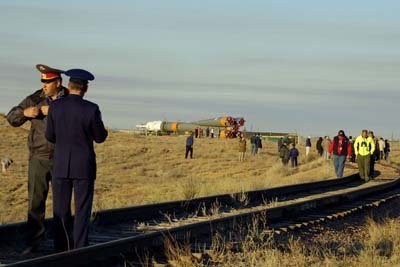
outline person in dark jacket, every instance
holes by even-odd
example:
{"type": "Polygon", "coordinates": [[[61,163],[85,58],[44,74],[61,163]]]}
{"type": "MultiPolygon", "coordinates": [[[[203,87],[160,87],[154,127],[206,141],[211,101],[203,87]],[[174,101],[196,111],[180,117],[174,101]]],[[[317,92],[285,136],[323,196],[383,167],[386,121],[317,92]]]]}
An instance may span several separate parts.
{"type": "Polygon", "coordinates": [[[50,108],[45,136],[51,142],[55,144],[53,175],[53,187],[54,243],[56,251],[62,251],[80,248],[88,245],[88,237],[96,173],[96,157],[93,142],[100,143],[104,142],[108,135],[107,131],[104,126],[98,105],[83,99],[88,87],[88,80],[94,80],[94,76],[89,72],[79,69],[71,69],[64,73],[71,78],[68,85],[69,96],[55,101],[50,108]],[[74,191],[75,217],[72,226],[71,205],[72,191],[74,191]]]}
{"type": "Polygon", "coordinates": [[[251,148],[251,155],[254,156],[257,154],[258,147],[257,146],[257,135],[255,133],[251,136],[250,140],[251,148]]]}
{"type": "Polygon", "coordinates": [[[373,131],[369,131],[368,134],[368,138],[373,141],[375,145],[375,149],[372,155],[371,154],[370,165],[370,179],[373,179],[375,174],[375,162],[379,160],[380,151],[379,146],[378,140],[376,139],[373,131]]]}
{"type": "Polygon", "coordinates": [[[282,143],[279,153],[279,155],[281,159],[283,165],[286,166],[288,164],[290,157],[290,152],[286,144],[284,143],[282,143]]]}
{"type": "Polygon", "coordinates": [[[187,159],[189,153],[190,153],[190,157],[192,160],[193,156],[193,146],[194,142],[193,133],[191,132],[189,136],[186,139],[186,146],[185,159],[187,159]]]}
{"type": "Polygon", "coordinates": [[[333,159],[335,171],[337,178],[342,178],[343,176],[344,169],[345,165],[346,157],[351,157],[352,153],[352,146],[350,143],[343,130],[340,130],[337,136],[335,136],[330,145],[328,150],[329,154],[333,154],[333,159]]]}
{"type": "Polygon", "coordinates": [[[11,109],[7,115],[7,119],[10,125],[14,127],[18,127],[24,124],[25,122],[30,121],[31,125],[28,138],[29,157],[28,174],[28,207],[26,247],[22,253],[25,254],[32,252],[37,249],[45,237],[45,228],[44,224],[46,201],[49,189],[49,182],[52,178],[51,171],[53,164],[53,158],[54,146],[46,140],[45,135],[46,124],[49,106],[56,99],[61,98],[68,94],[67,90],[62,85],[61,70],[55,69],[41,64],[35,65],[41,74],[42,88],[29,95],[19,104],[11,109]]]}
{"type": "Polygon", "coordinates": [[[384,159],[387,160],[388,160],[390,151],[390,144],[388,140],[386,139],[385,138],[385,142],[384,155],[384,159]]]}
{"type": "Polygon", "coordinates": [[[352,145],[353,152],[351,158],[351,162],[352,162],[356,163],[357,161],[357,156],[355,152],[356,150],[356,146],[355,148],[356,143],[356,139],[355,139],[352,145]]]}
{"type": "Polygon", "coordinates": [[[291,165],[293,168],[298,166],[298,160],[299,152],[297,148],[296,148],[294,143],[293,143],[289,153],[290,155],[291,165]]]}
{"type": "Polygon", "coordinates": [[[257,148],[257,153],[258,151],[258,149],[262,149],[263,145],[262,147],[262,138],[260,133],[257,134],[256,144],[257,148]]]}
{"type": "Polygon", "coordinates": [[[281,146],[282,146],[283,142],[283,138],[282,137],[280,138],[279,139],[277,143],[278,149],[278,154],[279,154],[281,146]]]}
{"type": "Polygon", "coordinates": [[[306,152],[306,156],[308,156],[310,152],[312,144],[311,141],[311,136],[308,136],[305,143],[306,152]]]}
{"type": "Polygon", "coordinates": [[[316,148],[319,155],[322,156],[323,154],[323,145],[322,147],[323,138],[321,137],[320,136],[316,143],[316,148]]]}

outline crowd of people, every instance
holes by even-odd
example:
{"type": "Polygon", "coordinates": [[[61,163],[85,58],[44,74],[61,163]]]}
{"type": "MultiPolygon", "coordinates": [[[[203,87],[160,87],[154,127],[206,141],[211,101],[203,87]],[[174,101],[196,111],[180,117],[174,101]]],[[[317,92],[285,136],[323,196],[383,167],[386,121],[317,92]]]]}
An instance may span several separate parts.
{"type": "MultiPolygon", "coordinates": [[[[373,131],[363,130],[361,134],[354,140],[351,136],[347,137],[344,130],[340,130],[336,136],[332,139],[328,136],[322,137],[318,137],[315,146],[317,155],[326,160],[332,160],[337,179],[343,177],[346,159],[352,163],[357,163],[360,172],[360,176],[363,180],[368,181],[374,177],[375,170],[374,169],[375,162],[379,160],[388,160],[390,151],[390,142],[386,139],[380,138],[376,138],[373,131]]],[[[290,165],[294,168],[298,166],[298,158],[300,154],[293,140],[280,138],[277,143],[278,147],[278,155],[281,161],[284,166],[290,165]]],[[[250,155],[254,157],[262,146],[262,138],[260,134],[253,134],[250,138],[250,144],[251,146],[250,155]]],[[[239,161],[241,162],[245,160],[247,142],[243,134],[240,134],[238,150],[239,152],[239,161]]],[[[305,155],[307,158],[310,154],[312,146],[312,140],[309,135],[305,140],[304,146],[305,148],[305,155]]]]}
{"type": "MultiPolygon", "coordinates": [[[[254,133],[250,138],[251,152],[251,156],[255,156],[259,151],[262,147],[262,139],[261,134],[257,133],[259,134],[254,133]]],[[[239,160],[240,162],[245,160],[245,158],[247,147],[247,142],[245,138],[243,133],[240,133],[238,137],[239,141],[239,160]]],[[[190,132],[186,139],[185,144],[186,144],[185,159],[187,159],[189,155],[192,160],[193,156],[193,151],[194,139],[195,135],[191,132],[190,132]]],[[[208,137],[213,138],[212,134],[208,137]]]]}
{"type": "MultiPolygon", "coordinates": [[[[340,130],[336,136],[332,140],[327,136],[318,138],[316,142],[316,151],[318,155],[326,160],[332,159],[336,177],[340,178],[343,177],[344,169],[346,160],[352,163],[357,163],[361,179],[368,181],[374,178],[375,170],[375,162],[379,160],[387,160],[389,157],[390,149],[390,145],[389,141],[382,138],[377,138],[372,131],[362,130],[361,134],[354,140],[351,136],[347,137],[344,131],[340,130]]],[[[296,167],[297,157],[299,153],[292,150],[295,148],[293,143],[290,152],[285,143],[278,142],[279,155],[284,165],[288,164],[290,158],[292,162],[292,167],[296,167]]],[[[311,138],[309,135],[305,142],[305,153],[306,157],[309,155],[311,146],[311,138]]]]}
{"type": "MultiPolygon", "coordinates": [[[[347,137],[344,130],[340,130],[336,136],[332,139],[327,136],[318,138],[315,146],[317,155],[326,160],[332,160],[337,179],[343,177],[346,159],[353,164],[357,162],[360,172],[360,177],[366,181],[372,179],[374,174],[374,165],[377,160],[387,160],[390,152],[390,142],[386,139],[375,137],[373,131],[363,130],[361,134],[354,140],[351,136],[347,137]]],[[[284,167],[290,164],[295,169],[298,165],[298,158],[300,154],[293,140],[280,138],[277,143],[278,145],[278,154],[284,167]]],[[[263,146],[262,143],[262,136],[258,133],[253,133],[250,138],[250,155],[255,156],[263,146]]],[[[243,162],[246,158],[247,142],[243,132],[239,137],[238,147],[239,157],[239,162],[243,162]]],[[[192,133],[186,138],[186,146],[185,159],[189,154],[192,159],[194,141],[192,133]]],[[[310,155],[312,146],[311,135],[305,139],[304,145],[306,158],[310,155]]]]}
{"type": "Polygon", "coordinates": [[[200,138],[204,137],[211,138],[218,137],[218,139],[220,134],[220,130],[217,126],[217,129],[214,129],[214,127],[206,127],[205,130],[203,128],[199,127],[194,130],[194,137],[196,138],[200,138]]]}

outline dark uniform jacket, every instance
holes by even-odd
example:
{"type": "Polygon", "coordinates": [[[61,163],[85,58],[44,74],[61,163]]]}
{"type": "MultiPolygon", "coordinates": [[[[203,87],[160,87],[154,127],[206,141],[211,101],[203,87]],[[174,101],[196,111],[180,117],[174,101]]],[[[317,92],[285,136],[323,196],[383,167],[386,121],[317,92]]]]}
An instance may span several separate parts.
{"type": "Polygon", "coordinates": [[[93,145],[93,141],[100,143],[104,142],[108,134],[103,123],[98,105],[83,99],[80,95],[73,95],[52,102],[49,112],[46,133],[46,137],[50,142],[55,143],[55,149],[53,173],[53,177],[58,178],[91,179],[96,179],[96,159],[93,145]]]}
{"type": "MultiPolygon", "coordinates": [[[[28,137],[28,145],[30,153],[30,158],[34,157],[40,159],[52,159],[53,157],[54,146],[46,140],[45,135],[47,117],[40,113],[37,118],[29,118],[25,117],[23,113],[24,109],[29,107],[36,106],[40,108],[42,106],[49,105],[49,101],[45,95],[42,89],[35,91],[32,95],[27,96],[19,105],[12,108],[7,115],[7,119],[10,124],[15,127],[18,127],[22,125],[27,121],[31,121],[31,126],[30,131],[28,137]]],[[[67,94],[67,90],[63,86],[60,92],[60,96],[64,96],[67,94]]]]}
{"type": "Polygon", "coordinates": [[[290,152],[287,146],[286,145],[282,145],[280,151],[279,150],[280,156],[279,154],[280,158],[287,160],[290,158],[290,152]]]}

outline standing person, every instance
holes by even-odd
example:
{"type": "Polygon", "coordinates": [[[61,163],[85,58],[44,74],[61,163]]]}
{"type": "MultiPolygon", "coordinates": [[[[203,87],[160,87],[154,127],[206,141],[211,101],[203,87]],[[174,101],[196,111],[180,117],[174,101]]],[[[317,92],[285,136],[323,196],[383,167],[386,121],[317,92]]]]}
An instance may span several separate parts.
{"type": "Polygon", "coordinates": [[[379,146],[379,152],[380,152],[379,156],[379,160],[383,160],[384,159],[385,151],[385,142],[383,138],[381,137],[378,142],[379,146]]]}
{"type": "Polygon", "coordinates": [[[360,178],[364,180],[365,182],[369,181],[370,177],[370,164],[371,156],[374,152],[375,148],[374,142],[368,136],[368,131],[363,129],[361,135],[356,138],[354,145],[356,158],[358,165],[360,178]]]}
{"type": "Polygon", "coordinates": [[[356,147],[356,138],[353,143],[353,148],[352,146],[354,153],[353,152],[352,156],[354,159],[354,163],[355,161],[358,165],[357,156],[355,152],[356,150],[355,145],[356,147]]]}
{"type": "Polygon", "coordinates": [[[108,135],[103,123],[98,105],[83,99],[88,87],[88,81],[94,80],[94,76],[90,72],[79,69],[71,69],[64,73],[71,78],[68,84],[69,96],[53,102],[49,111],[46,133],[46,138],[55,145],[53,176],[54,243],[56,251],[62,251],[80,248],[88,245],[88,236],[96,175],[96,157],[93,145],[93,141],[100,143],[104,142],[108,135]],[[71,206],[72,191],[74,191],[75,217],[72,225],[71,206]]]}
{"type": "Polygon", "coordinates": [[[283,143],[283,138],[281,137],[278,141],[277,143],[278,147],[278,154],[279,154],[281,147],[283,143]]]}
{"type": "Polygon", "coordinates": [[[258,154],[259,144],[261,140],[260,139],[259,135],[257,134],[255,134],[255,139],[254,148],[255,152],[254,150],[254,155],[257,154],[258,154]]]}
{"type": "Polygon", "coordinates": [[[285,143],[282,143],[281,148],[279,154],[280,159],[281,157],[282,163],[285,167],[288,163],[290,158],[290,152],[288,148],[285,143]]]}
{"type": "Polygon", "coordinates": [[[241,162],[245,160],[246,146],[246,141],[243,134],[240,134],[239,147],[239,162],[241,162]]]}
{"type": "Polygon", "coordinates": [[[214,138],[214,128],[211,128],[210,131],[211,138],[214,138]]]}
{"type": "Polygon", "coordinates": [[[257,137],[255,133],[251,136],[250,140],[251,148],[251,155],[254,156],[255,156],[255,155],[257,152],[257,143],[256,145],[257,139],[256,141],[257,137]]]}
{"type": "Polygon", "coordinates": [[[262,149],[262,142],[261,135],[262,134],[258,133],[256,141],[257,151],[257,153],[259,149],[262,149]]]}
{"type": "Polygon", "coordinates": [[[291,166],[293,167],[293,168],[298,166],[298,159],[297,161],[299,154],[299,152],[297,148],[296,148],[294,143],[292,143],[292,148],[291,148],[289,153],[290,153],[291,166]]]}
{"type": "Polygon", "coordinates": [[[306,140],[305,146],[306,150],[306,156],[308,156],[310,152],[312,144],[311,143],[311,138],[309,135],[306,140]]]}
{"type": "Polygon", "coordinates": [[[185,159],[187,159],[189,153],[190,153],[190,157],[192,160],[193,156],[193,147],[194,141],[193,134],[191,131],[190,134],[186,139],[186,144],[185,159]]]}
{"type": "Polygon", "coordinates": [[[328,152],[330,144],[331,144],[331,141],[329,137],[327,136],[326,135],[322,143],[323,151],[323,157],[325,160],[329,160],[329,152],[328,152]]]}
{"type": "Polygon", "coordinates": [[[21,254],[27,254],[37,249],[45,237],[45,229],[44,222],[46,205],[46,201],[49,189],[49,182],[51,179],[51,171],[53,164],[53,158],[54,146],[45,139],[45,131],[49,106],[55,99],[63,97],[68,94],[67,90],[62,85],[61,70],[55,69],[41,64],[35,65],[41,74],[42,88],[29,95],[19,104],[11,109],[7,115],[8,122],[14,127],[18,127],[24,124],[25,122],[30,121],[30,129],[28,139],[29,154],[28,177],[28,210],[26,247],[21,254]]]}
{"type": "Polygon", "coordinates": [[[330,154],[333,154],[333,157],[334,167],[337,178],[342,178],[344,170],[346,157],[348,156],[350,157],[352,153],[352,147],[350,143],[343,130],[340,130],[337,136],[335,136],[330,145],[328,150],[330,154]]]}
{"type": "Polygon", "coordinates": [[[349,136],[349,142],[352,148],[353,152],[350,157],[350,162],[355,163],[355,159],[354,146],[354,140],[352,136],[349,136]]]}
{"type": "Polygon", "coordinates": [[[387,160],[388,160],[389,155],[390,151],[390,144],[388,140],[386,138],[385,140],[385,144],[384,155],[384,159],[387,160]]]}
{"type": "Polygon", "coordinates": [[[198,138],[199,132],[199,128],[195,128],[195,138],[198,138]]]}
{"type": "Polygon", "coordinates": [[[370,167],[370,178],[371,180],[374,176],[375,170],[375,163],[379,158],[379,144],[376,139],[373,131],[369,131],[368,133],[368,137],[370,140],[371,145],[370,150],[371,150],[370,167]],[[373,152],[372,150],[372,146],[374,146],[373,152]]]}
{"type": "Polygon", "coordinates": [[[208,126],[206,129],[206,137],[208,138],[210,135],[210,129],[208,126]]]}
{"type": "Polygon", "coordinates": [[[322,156],[323,152],[323,145],[322,147],[323,138],[321,137],[319,137],[316,143],[316,148],[319,155],[320,156],[322,156]]]}

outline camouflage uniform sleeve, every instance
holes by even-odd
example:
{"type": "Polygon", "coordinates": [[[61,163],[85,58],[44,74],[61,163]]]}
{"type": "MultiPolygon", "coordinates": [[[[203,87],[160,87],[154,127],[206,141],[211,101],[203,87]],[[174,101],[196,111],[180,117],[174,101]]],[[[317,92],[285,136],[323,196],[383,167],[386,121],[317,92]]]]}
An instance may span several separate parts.
{"type": "Polygon", "coordinates": [[[18,127],[25,123],[30,118],[25,117],[23,113],[24,109],[34,105],[30,99],[29,97],[26,97],[20,104],[12,108],[7,115],[7,119],[10,125],[12,125],[14,127],[18,127]]]}

